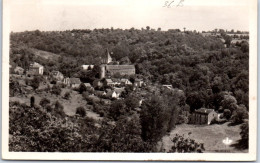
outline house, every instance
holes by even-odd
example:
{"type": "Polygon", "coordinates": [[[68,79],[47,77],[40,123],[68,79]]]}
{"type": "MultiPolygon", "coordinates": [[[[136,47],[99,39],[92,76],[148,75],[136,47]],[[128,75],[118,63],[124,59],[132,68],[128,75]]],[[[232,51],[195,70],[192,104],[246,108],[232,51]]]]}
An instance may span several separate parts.
{"type": "Polygon", "coordinates": [[[81,82],[79,78],[70,78],[70,87],[73,88],[78,88],[80,86],[81,82]]]}
{"type": "Polygon", "coordinates": [[[104,81],[104,85],[107,86],[109,86],[114,87],[115,85],[115,83],[111,80],[113,79],[105,79],[104,81]]]}
{"type": "Polygon", "coordinates": [[[121,80],[119,79],[115,79],[117,78],[113,79],[114,85],[116,86],[120,86],[121,84],[121,80]]]}
{"type": "Polygon", "coordinates": [[[122,79],[120,80],[122,85],[132,85],[132,82],[127,79],[122,79]]]}
{"type": "Polygon", "coordinates": [[[92,70],[94,67],[94,65],[83,65],[80,67],[84,70],[92,70]]]}
{"type": "Polygon", "coordinates": [[[134,86],[138,87],[142,87],[144,83],[142,79],[135,79],[134,86]]]}
{"type": "Polygon", "coordinates": [[[114,90],[116,93],[118,97],[120,97],[123,91],[124,93],[125,89],[126,88],[115,88],[114,90]]]}
{"type": "Polygon", "coordinates": [[[195,110],[195,112],[190,115],[189,122],[191,124],[209,124],[207,125],[211,124],[211,123],[213,119],[217,119],[218,118],[218,114],[213,110],[215,109],[211,109],[201,108],[197,110],[195,110]]]}
{"type": "Polygon", "coordinates": [[[93,81],[93,85],[95,89],[96,88],[98,87],[99,88],[103,86],[103,82],[102,84],[101,80],[97,79],[93,81]]]}
{"type": "Polygon", "coordinates": [[[64,78],[64,76],[61,72],[57,71],[53,71],[52,70],[51,75],[54,79],[58,81],[62,81],[64,78]]]}
{"type": "Polygon", "coordinates": [[[94,89],[91,85],[90,83],[83,83],[84,85],[87,89],[87,90],[91,91],[89,90],[94,90],[94,89]]]}
{"type": "Polygon", "coordinates": [[[107,97],[112,98],[118,98],[119,96],[116,92],[115,90],[109,90],[106,94],[107,97]]]}
{"type": "Polygon", "coordinates": [[[104,91],[95,91],[95,95],[100,97],[101,96],[105,96],[106,94],[106,92],[104,91]]]}
{"type": "Polygon", "coordinates": [[[33,62],[35,63],[30,64],[29,69],[27,73],[29,75],[43,75],[44,67],[38,63],[37,62],[33,62]]]}
{"type": "Polygon", "coordinates": [[[18,66],[16,68],[15,66],[14,73],[21,75],[24,73],[24,69],[18,66]]]}
{"type": "Polygon", "coordinates": [[[70,85],[70,78],[66,77],[68,78],[64,78],[63,81],[63,83],[68,86],[70,85]]]}
{"type": "Polygon", "coordinates": [[[163,87],[168,89],[173,90],[173,89],[172,85],[163,85],[163,87]]]}

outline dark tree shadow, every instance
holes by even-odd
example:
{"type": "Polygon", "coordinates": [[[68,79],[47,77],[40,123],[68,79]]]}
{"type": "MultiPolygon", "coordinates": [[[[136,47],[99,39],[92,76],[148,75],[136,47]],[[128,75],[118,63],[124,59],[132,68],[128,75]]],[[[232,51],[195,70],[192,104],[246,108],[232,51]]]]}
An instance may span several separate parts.
{"type": "Polygon", "coordinates": [[[239,150],[243,150],[248,149],[248,140],[243,140],[241,139],[239,140],[235,143],[231,145],[230,146],[235,148],[239,150]]]}

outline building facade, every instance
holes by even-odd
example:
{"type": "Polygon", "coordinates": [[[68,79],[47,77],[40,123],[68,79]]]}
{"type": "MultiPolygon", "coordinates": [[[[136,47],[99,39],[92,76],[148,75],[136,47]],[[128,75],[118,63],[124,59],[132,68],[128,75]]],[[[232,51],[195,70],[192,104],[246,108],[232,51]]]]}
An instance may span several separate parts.
{"type": "Polygon", "coordinates": [[[44,67],[38,63],[34,62],[35,63],[30,64],[29,71],[26,73],[29,75],[43,75],[44,69],[44,67]]]}
{"type": "Polygon", "coordinates": [[[198,125],[207,124],[207,125],[211,124],[211,123],[213,119],[217,119],[218,118],[218,114],[213,110],[215,109],[211,109],[201,108],[202,109],[195,110],[195,112],[190,115],[189,122],[191,124],[200,124],[198,125]]]}

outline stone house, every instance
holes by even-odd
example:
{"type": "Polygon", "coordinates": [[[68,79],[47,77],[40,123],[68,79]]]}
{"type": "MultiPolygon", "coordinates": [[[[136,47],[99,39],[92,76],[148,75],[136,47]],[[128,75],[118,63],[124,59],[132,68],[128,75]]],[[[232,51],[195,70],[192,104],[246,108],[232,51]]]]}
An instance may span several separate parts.
{"type": "Polygon", "coordinates": [[[213,119],[217,119],[218,118],[218,114],[213,110],[215,109],[211,109],[201,108],[197,110],[195,110],[195,112],[190,115],[189,119],[189,123],[192,124],[207,124],[207,125],[211,124],[211,123],[213,119]]]}
{"type": "Polygon", "coordinates": [[[115,85],[115,83],[111,80],[113,79],[105,79],[104,81],[104,85],[107,86],[109,86],[114,87],[115,85]]]}
{"type": "Polygon", "coordinates": [[[116,92],[115,90],[109,90],[106,94],[107,97],[112,98],[118,98],[119,96],[116,92]]]}
{"type": "Polygon", "coordinates": [[[79,87],[81,83],[80,79],[78,78],[70,78],[70,87],[73,88],[79,88],[79,87]]]}
{"type": "Polygon", "coordinates": [[[24,73],[24,69],[21,67],[17,66],[16,68],[15,66],[14,73],[21,75],[24,73]]]}
{"type": "Polygon", "coordinates": [[[134,86],[138,87],[142,87],[144,84],[143,80],[141,79],[135,79],[134,86]]]}
{"type": "Polygon", "coordinates": [[[68,86],[70,86],[70,78],[67,77],[63,79],[63,83],[68,86]]]}
{"type": "Polygon", "coordinates": [[[57,71],[52,71],[51,73],[51,77],[52,77],[57,81],[62,81],[64,78],[64,76],[61,72],[57,71]]]}
{"type": "Polygon", "coordinates": [[[95,88],[99,87],[99,88],[103,86],[103,82],[100,81],[102,80],[97,79],[93,81],[93,87],[95,88]]]}
{"type": "Polygon", "coordinates": [[[94,67],[94,65],[83,65],[80,67],[84,70],[92,70],[94,67]]]}
{"type": "Polygon", "coordinates": [[[132,82],[127,79],[121,79],[120,82],[121,80],[121,85],[132,85],[132,82]]]}
{"type": "Polygon", "coordinates": [[[30,64],[29,69],[27,73],[29,75],[43,75],[44,67],[38,63],[37,62],[33,62],[35,63],[30,64]]]}

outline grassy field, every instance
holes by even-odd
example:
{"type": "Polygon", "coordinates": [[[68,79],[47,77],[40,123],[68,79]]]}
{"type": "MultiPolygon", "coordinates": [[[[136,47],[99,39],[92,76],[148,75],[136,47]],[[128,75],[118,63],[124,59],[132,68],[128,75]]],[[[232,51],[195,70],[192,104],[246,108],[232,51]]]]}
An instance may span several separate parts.
{"type": "Polygon", "coordinates": [[[242,151],[237,149],[233,147],[227,147],[223,144],[222,140],[226,138],[227,137],[233,140],[232,144],[236,143],[236,141],[240,139],[240,125],[234,126],[228,126],[229,122],[221,125],[213,124],[215,125],[207,125],[203,126],[197,125],[191,125],[185,124],[179,125],[167,135],[163,137],[162,142],[159,143],[160,146],[164,146],[162,147],[168,152],[173,144],[171,141],[171,139],[175,134],[184,135],[184,137],[188,137],[188,132],[192,132],[189,136],[192,140],[193,139],[198,142],[204,143],[205,151],[203,151],[208,153],[213,152],[224,152],[226,151],[234,153],[241,152],[248,152],[248,150],[244,150],[242,151]],[[161,144],[163,141],[163,145],[161,144]]]}
{"type": "MultiPolygon", "coordinates": [[[[30,105],[30,97],[33,96],[35,97],[35,104],[39,105],[40,100],[45,97],[46,98],[47,98],[52,102],[50,103],[55,103],[57,100],[62,104],[64,108],[64,112],[68,115],[73,116],[71,115],[75,115],[76,111],[76,108],[81,106],[86,108],[87,102],[83,99],[82,95],[77,92],[67,88],[63,88],[60,96],[54,95],[50,93],[45,92],[28,94],[29,95],[21,95],[13,97],[10,97],[10,101],[18,101],[21,103],[25,103],[28,105],[30,105]],[[62,98],[66,91],[67,92],[70,91],[71,93],[71,98],[68,100],[62,98]]],[[[87,115],[87,116],[96,120],[98,120],[103,119],[98,114],[89,109],[86,109],[87,115]]]]}

